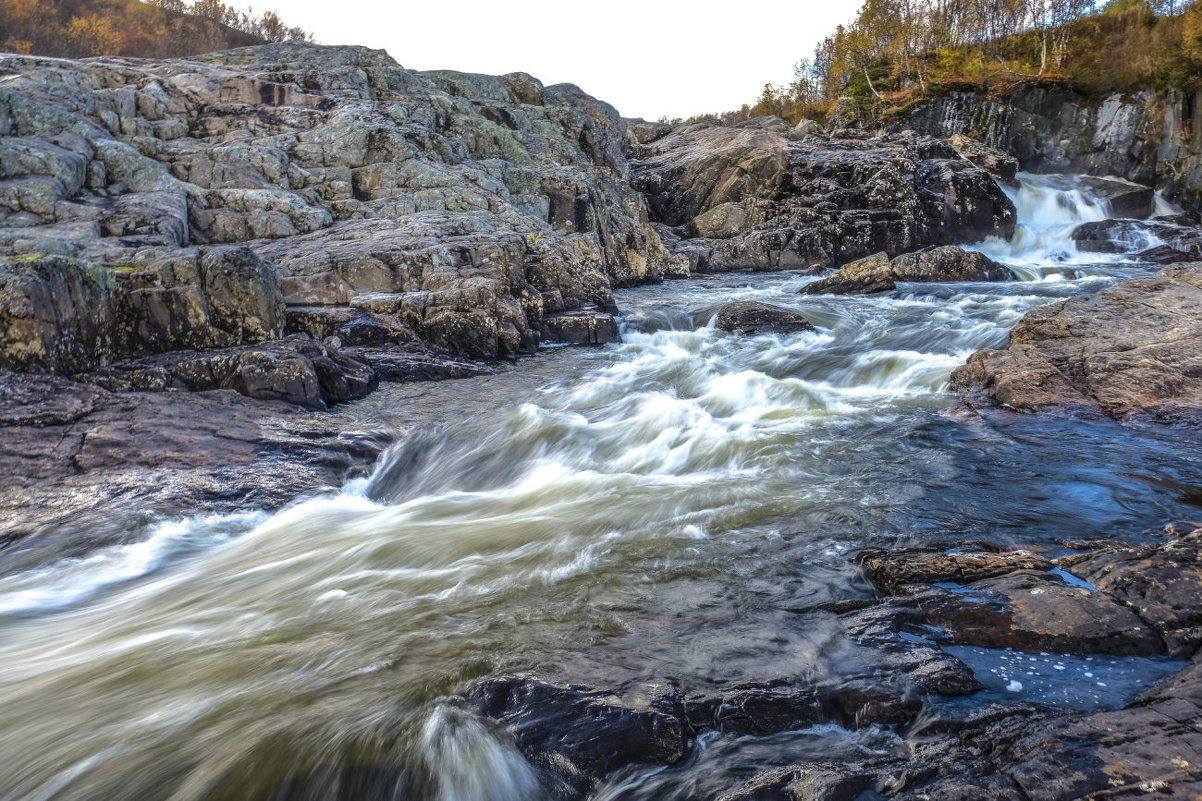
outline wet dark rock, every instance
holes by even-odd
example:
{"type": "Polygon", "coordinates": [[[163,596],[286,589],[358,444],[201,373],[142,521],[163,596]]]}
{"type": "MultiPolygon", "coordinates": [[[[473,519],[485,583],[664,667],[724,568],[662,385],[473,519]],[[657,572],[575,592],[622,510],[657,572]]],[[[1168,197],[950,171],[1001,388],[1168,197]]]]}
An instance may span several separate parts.
{"type": "Polygon", "coordinates": [[[964,160],[944,141],[915,137],[873,138],[860,131],[842,130],[827,134],[794,135],[785,128],[728,126],[702,121],[683,125],[637,148],[633,182],[647,195],[653,220],[680,232],[680,239],[666,243],[673,254],[704,270],[764,270],[830,268],[883,250],[893,256],[927,246],[977,240],[989,235],[1009,236],[1014,226],[1014,208],[987,171],[964,160]]]}
{"type": "Polygon", "coordinates": [[[594,345],[607,344],[622,341],[617,321],[612,314],[599,311],[581,311],[547,315],[542,322],[547,342],[580,345],[594,345]]]}
{"type": "Polygon", "coordinates": [[[971,406],[999,404],[1026,411],[1054,409],[1086,411],[1113,417],[1194,423],[1202,420],[1202,355],[1195,346],[1202,329],[1196,310],[1202,300],[1202,263],[1189,263],[1163,269],[1155,275],[1124,281],[1103,292],[1037,308],[1027,313],[1012,331],[1007,350],[980,350],[952,375],[951,384],[971,406]]]}
{"type": "Polygon", "coordinates": [[[258,345],[205,351],[177,351],[119,364],[90,375],[89,379],[113,391],[161,391],[180,389],[194,392],[221,389],[232,389],[250,398],[283,402],[313,409],[325,409],[331,405],[362,397],[372,391],[378,382],[371,367],[323,342],[295,338],[258,345]]]}
{"type": "Polygon", "coordinates": [[[420,343],[413,342],[399,345],[364,346],[345,347],[341,349],[342,355],[366,364],[373,370],[379,382],[439,381],[443,380],[467,378],[493,373],[493,369],[477,362],[445,354],[420,343]]]}
{"type": "Polygon", "coordinates": [[[833,275],[802,287],[803,294],[870,294],[894,289],[897,282],[920,282],[995,281],[1015,280],[1015,276],[1009,269],[991,260],[983,254],[954,246],[937,246],[898,256],[890,260],[884,252],[845,265],[833,275]]]}
{"type": "Polygon", "coordinates": [[[739,735],[765,735],[821,723],[829,719],[814,687],[801,685],[788,679],[781,679],[774,682],[740,685],[716,695],[703,695],[686,697],[683,702],[683,708],[690,724],[695,731],[713,730],[739,735]]]}
{"type": "Polygon", "coordinates": [[[281,402],[318,410],[366,396],[382,381],[437,380],[468,377],[489,372],[482,365],[442,354],[420,343],[341,347],[333,340],[321,341],[292,337],[260,344],[201,351],[176,351],[119,363],[84,376],[90,381],[116,392],[159,392],[171,390],[200,391],[231,389],[250,398],[281,402]]]}
{"type": "Polygon", "coordinates": [[[1051,573],[1023,570],[1003,576],[971,582],[959,590],[931,589],[919,596],[919,604],[928,621],[944,630],[954,644],[1019,650],[1085,654],[1152,655],[1164,653],[1160,638],[1134,612],[1105,593],[1062,583],[1051,573]]]}
{"type": "Polygon", "coordinates": [[[862,566],[869,579],[884,590],[893,594],[905,593],[905,585],[928,584],[938,582],[964,583],[1004,575],[1017,570],[1049,570],[1053,564],[1043,557],[1024,551],[979,551],[911,549],[896,551],[869,549],[858,554],[855,561],[862,566]]]}
{"type": "Polygon", "coordinates": [[[1072,572],[1131,609],[1161,636],[1170,656],[1192,656],[1202,642],[1202,528],[1179,539],[1135,549],[1103,550],[1070,560],[1072,572]]]}
{"type": "Polygon", "coordinates": [[[123,537],[146,515],[276,508],[309,491],[342,484],[350,476],[367,469],[389,441],[389,437],[301,413],[294,407],[254,400],[232,391],[200,392],[115,393],[58,376],[2,373],[0,381],[0,542],[9,545],[0,552],[0,569],[11,569],[27,561],[54,560],[103,543],[105,536],[123,537]]]}
{"type": "Polygon", "coordinates": [[[649,701],[631,702],[609,693],[571,685],[558,685],[531,678],[511,676],[481,680],[466,690],[466,702],[482,717],[493,721],[508,735],[525,758],[538,770],[547,790],[556,798],[582,798],[607,776],[632,765],[673,765],[684,759],[689,743],[687,728],[678,710],[678,702],[670,692],[652,693],[649,701]]]}
{"type": "Polygon", "coordinates": [[[739,332],[751,336],[772,333],[776,334],[791,333],[814,330],[813,326],[800,314],[785,308],[766,303],[750,301],[740,301],[725,304],[719,308],[716,317],[716,327],[721,330],[731,332],[739,332]]]}
{"type": "Polygon", "coordinates": [[[1147,263],[1165,265],[1194,261],[1198,260],[1199,254],[1191,252],[1180,250],[1168,245],[1160,245],[1134,254],[1133,259],[1147,263]]]}
{"type": "Polygon", "coordinates": [[[1084,186],[1094,196],[1106,201],[1111,216],[1117,218],[1146,218],[1152,215],[1155,203],[1155,195],[1151,187],[1118,179],[1093,176],[1071,176],[1078,185],[1084,186]]]}
{"type": "Polygon", "coordinates": [[[0,426],[46,426],[68,424],[91,412],[100,398],[106,393],[98,387],[59,376],[47,375],[34,375],[0,370],[0,426]]]}
{"type": "Polygon", "coordinates": [[[934,639],[939,633],[931,624],[920,606],[909,599],[894,599],[840,616],[840,621],[849,638],[865,648],[872,656],[872,674],[860,678],[881,679],[892,678],[917,692],[953,696],[970,694],[983,688],[969,667],[961,661],[939,648],[934,639]]]}

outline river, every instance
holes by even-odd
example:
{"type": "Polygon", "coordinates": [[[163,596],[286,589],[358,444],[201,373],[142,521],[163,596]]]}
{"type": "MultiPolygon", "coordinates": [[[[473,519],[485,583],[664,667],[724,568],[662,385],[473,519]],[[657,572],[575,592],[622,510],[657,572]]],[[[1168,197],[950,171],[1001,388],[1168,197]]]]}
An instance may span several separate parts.
{"type": "MultiPolygon", "coordinates": [[[[603,687],[668,678],[689,689],[803,673],[833,681],[857,667],[832,657],[828,632],[801,625],[798,611],[832,601],[872,595],[848,558],[862,547],[972,538],[1039,547],[1063,538],[1125,535],[1199,513],[1202,471],[1197,444],[1176,431],[1041,416],[968,414],[946,390],[949,373],[977,348],[1004,346],[1009,328],[1030,308],[1154,269],[1116,257],[1077,253],[1067,235],[1075,224],[1105,217],[1105,204],[1028,175],[1014,195],[1021,224],[1014,240],[975,246],[1020,272],[1022,282],[902,286],[895,296],[831,297],[797,295],[809,276],[725,274],[617,292],[625,317],[623,343],[596,349],[554,349],[487,377],[435,384],[394,385],[332,415],[405,432],[368,478],[280,510],[166,519],[129,532],[125,542],[0,579],[0,792],[2,801],[423,798],[510,801],[541,797],[530,766],[474,719],[442,699],[475,678],[517,671],[603,687]],[[796,309],[818,330],[787,336],[732,337],[711,327],[716,307],[729,300],[760,300],[796,309]]],[[[598,792],[597,798],[702,798],[749,772],[817,753],[828,759],[897,746],[894,732],[822,728],[774,737],[705,741],[682,768],[628,776],[598,792]]]]}

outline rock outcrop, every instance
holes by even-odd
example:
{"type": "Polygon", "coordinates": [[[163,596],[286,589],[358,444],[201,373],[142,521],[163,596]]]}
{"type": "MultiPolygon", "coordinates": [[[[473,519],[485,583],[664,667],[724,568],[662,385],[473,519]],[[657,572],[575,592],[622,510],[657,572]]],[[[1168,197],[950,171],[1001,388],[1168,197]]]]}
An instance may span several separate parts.
{"type": "Polygon", "coordinates": [[[887,253],[881,252],[845,265],[834,274],[804,286],[800,291],[804,294],[870,294],[895,290],[897,282],[917,282],[1000,281],[1015,280],[1015,276],[1010,269],[993,261],[983,254],[948,245],[927,248],[890,259],[887,253]]]}
{"type": "Polygon", "coordinates": [[[282,333],[280,298],[290,307],[354,307],[368,297],[388,296],[394,327],[455,354],[488,359],[535,348],[544,314],[612,305],[611,288],[688,271],[684,259],[667,254],[648,220],[645,202],[627,181],[626,125],[612,108],[569,85],[545,87],[529,75],[486,76],[405,70],[381,51],[284,43],[164,62],[103,58],[76,62],[13,55],[0,60],[6,78],[0,102],[0,256],[56,256],[75,259],[86,276],[51,280],[38,292],[71,303],[124,307],[113,319],[121,335],[110,343],[104,331],[80,330],[69,309],[32,311],[44,327],[62,326],[61,351],[8,362],[17,369],[76,370],[126,355],[176,349],[226,347],[276,338],[282,333]],[[213,280],[206,255],[224,244],[245,244],[261,261],[262,290],[213,280]],[[231,309],[233,297],[262,308],[231,309]]]}
{"type": "Polygon", "coordinates": [[[766,118],[729,127],[705,121],[683,125],[635,147],[634,185],[647,194],[651,214],[671,252],[687,260],[691,271],[807,269],[830,268],[882,250],[893,256],[928,246],[978,241],[989,235],[1009,238],[1015,223],[1015,209],[987,171],[961,158],[946,141],[914,136],[870,137],[862,131],[840,131],[830,134],[794,131],[782,121],[766,118]]]}
{"type": "Polygon", "coordinates": [[[1196,347],[1202,328],[1196,311],[1202,300],[1202,262],[1167,267],[1153,276],[1124,281],[1105,291],[1037,308],[1026,315],[1012,330],[1008,349],[978,351],[952,377],[952,386],[972,405],[1000,404],[1023,411],[1054,409],[1083,411],[1118,418],[1141,418],[1190,423],[1202,423],[1202,356],[1196,347]]]}

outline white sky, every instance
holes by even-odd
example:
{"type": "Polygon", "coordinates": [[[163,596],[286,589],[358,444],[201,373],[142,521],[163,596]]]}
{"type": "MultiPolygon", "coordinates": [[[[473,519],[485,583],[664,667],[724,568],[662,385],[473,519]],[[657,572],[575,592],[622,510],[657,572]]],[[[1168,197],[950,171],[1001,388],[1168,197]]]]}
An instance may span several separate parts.
{"type": "Polygon", "coordinates": [[[274,8],[288,24],[310,29],[323,44],[358,44],[385,49],[403,66],[419,70],[444,69],[492,74],[525,71],[549,85],[566,81],[615,106],[625,116],[653,119],[726,111],[756,100],[765,82],[786,83],[797,60],[811,54],[815,43],[855,15],[861,0],[738,0],[719,3],[658,2],[654,0],[396,0],[250,0],[258,11],[274,8]]]}

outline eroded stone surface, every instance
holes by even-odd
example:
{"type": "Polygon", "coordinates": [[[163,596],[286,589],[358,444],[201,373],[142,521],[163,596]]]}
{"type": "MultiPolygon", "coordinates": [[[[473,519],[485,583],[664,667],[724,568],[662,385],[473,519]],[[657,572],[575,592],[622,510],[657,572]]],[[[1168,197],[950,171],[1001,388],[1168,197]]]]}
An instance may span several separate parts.
{"type": "Polygon", "coordinates": [[[1032,310],[1013,328],[1008,349],[978,351],[952,377],[952,386],[972,405],[1002,404],[1019,410],[1080,409],[1117,418],[1130,417],[1196,424],[1202,417],[1202,355],[1195,346],[1202,331],[1202,321],[1196,312],[1202,297],[1202,263],[1189,263],[1163,269],[1154,276],[1127,280],[1094,295],[1078,297],[1032,310]]]}

